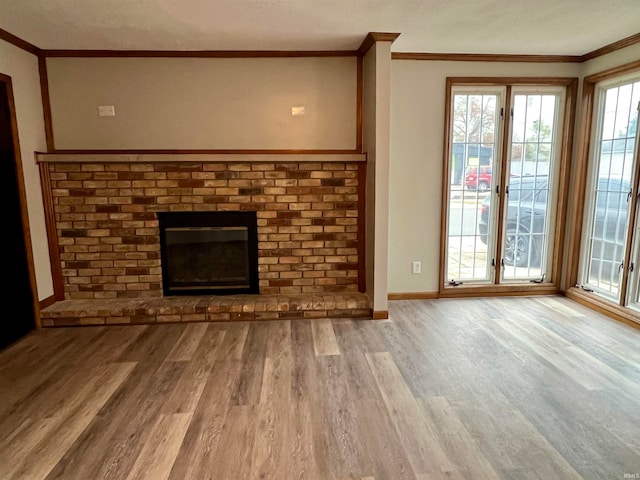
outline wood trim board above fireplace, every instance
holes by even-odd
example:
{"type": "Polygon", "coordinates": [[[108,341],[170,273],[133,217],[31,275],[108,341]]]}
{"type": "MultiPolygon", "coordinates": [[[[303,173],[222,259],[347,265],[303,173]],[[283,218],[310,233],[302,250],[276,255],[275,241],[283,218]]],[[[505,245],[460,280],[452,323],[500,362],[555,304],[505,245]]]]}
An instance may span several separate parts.
{"type": "Polygon", "coordinates": [[[93,162],[104,163],[155,162],[225,162],[251,163],[256,162],[367,162],[366,154],[354,152],[346,152],[316,151],[309,152],[293,151],[264,151],[258,152],[248,151],[206,152],[196,151],[189,153],[185,152],[139,151],[105,152],[101,150],[92,152],[84,152],[54,153],[36,152],[36,161],[40,163],[49,162],[66,162],[89,163],[93,162]]]}

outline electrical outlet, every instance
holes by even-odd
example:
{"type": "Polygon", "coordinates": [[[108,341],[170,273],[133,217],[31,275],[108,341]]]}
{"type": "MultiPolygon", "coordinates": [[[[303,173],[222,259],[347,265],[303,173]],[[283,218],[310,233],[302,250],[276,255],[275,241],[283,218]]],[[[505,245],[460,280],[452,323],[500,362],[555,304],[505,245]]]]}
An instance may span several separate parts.
{"type": "Polygon", "coordinates": [[[421,262],[419,261],[413,261],[412,264],[412,273],[415,274],[420,274],[421,272],[421,262]]]}

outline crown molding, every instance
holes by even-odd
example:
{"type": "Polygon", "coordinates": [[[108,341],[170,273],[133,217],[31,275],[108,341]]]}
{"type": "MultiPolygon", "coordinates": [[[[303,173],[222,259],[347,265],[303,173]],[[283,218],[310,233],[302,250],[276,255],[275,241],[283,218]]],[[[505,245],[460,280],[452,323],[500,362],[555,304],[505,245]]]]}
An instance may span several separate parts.
{"type": "Polygon", "coordinates": [[[531,55],[525,54],[521,55],[517,54],[475,54],[453,53],[431,53],[409,52],[392,52],[392,59],[399,60],[415,60],[438,61],[453,61],[476,62],[515,62],[538,63],[579,63],[583,61],[582,56],[576,55],[531,55]]]}
{"type": "Polygon", "coordinates": [[[640,33],[638,33],[619,40],[587,53],[581,56],[581,61],[583,62],[612,52],[635,44],[640,43],[640,33]]]}
{"type": "Polygon", "coordinates": [[[44,56],[52,58],[57,57],[69,57],[100,58],[111,57],[118,58],[122,57],[127,58],[276,58],[299,57],[340,57],[357,56],[357,51],[349,50],[290,51],[270,50],[253,51],[249,50],[213,50],[191,51],[169,50],[83,50],[61,49],[42,50],[44,56]]]}
{"type": "Polygon", "coordinates": [[[5,41],[13,45],[37,56],[39,56],[42,54],[42,50],[36,46],[1,28],[0,29],[0,39],[5,41]]]}

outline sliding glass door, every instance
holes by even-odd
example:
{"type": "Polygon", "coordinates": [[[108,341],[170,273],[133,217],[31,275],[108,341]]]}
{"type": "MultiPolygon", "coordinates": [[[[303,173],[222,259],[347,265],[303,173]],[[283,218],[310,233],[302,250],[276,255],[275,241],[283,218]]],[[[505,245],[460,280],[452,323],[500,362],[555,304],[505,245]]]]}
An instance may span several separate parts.
{"type": "Polygon", "coordinates": [[[504,86],[475,87],[453,86],[451,90],[447,176],[446,235],[444,258],[444,287],[466,284],[539,283],[549,281],[549,269],[554,250],[554,231],[557,200],[557,179],[565,88],[546,86],[504,86]]]}

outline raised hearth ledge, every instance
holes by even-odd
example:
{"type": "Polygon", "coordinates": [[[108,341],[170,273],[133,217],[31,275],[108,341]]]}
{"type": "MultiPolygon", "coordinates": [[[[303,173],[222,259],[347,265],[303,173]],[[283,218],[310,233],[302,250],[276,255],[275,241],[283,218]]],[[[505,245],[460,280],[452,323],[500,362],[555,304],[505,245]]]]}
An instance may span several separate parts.
{"type": "Polygon", "coordinates": [[[263,162],[280,163],[285,162],[289,163],[304,162],[366,162],[366,154],[356,153],[285,153],[281,152],[265,153],[94,153],[51,153],[35,152],[36,162],[42,163],[50,162],[55,163],[65,162],[94,163],[138,163],[169,162],[187,162],[248,163],[263,162]]]}
{"type": "Polygon", "coordinates": [[[215,322],[327,318],[372,318],[369,300],[364,293],[327,293],[321,294],[269,295],[254,295],[184,296],[149,298],[89,300],[63,300],[41,310],[42,327],[63,327],[79,325],[112,325],[145,324],[176,322],[215,322]]]}
{"type": "Polygon", "coordinates": [[[369,301],[365,293],[348,293],[255,295],[201,296],[176,296],[152,298],[116,299],[63,300],[41,310],[42,323],[44,327],[95,325],[149,324],[171,322],[202,322],[330,318],[372,318],[369,301]]]}

